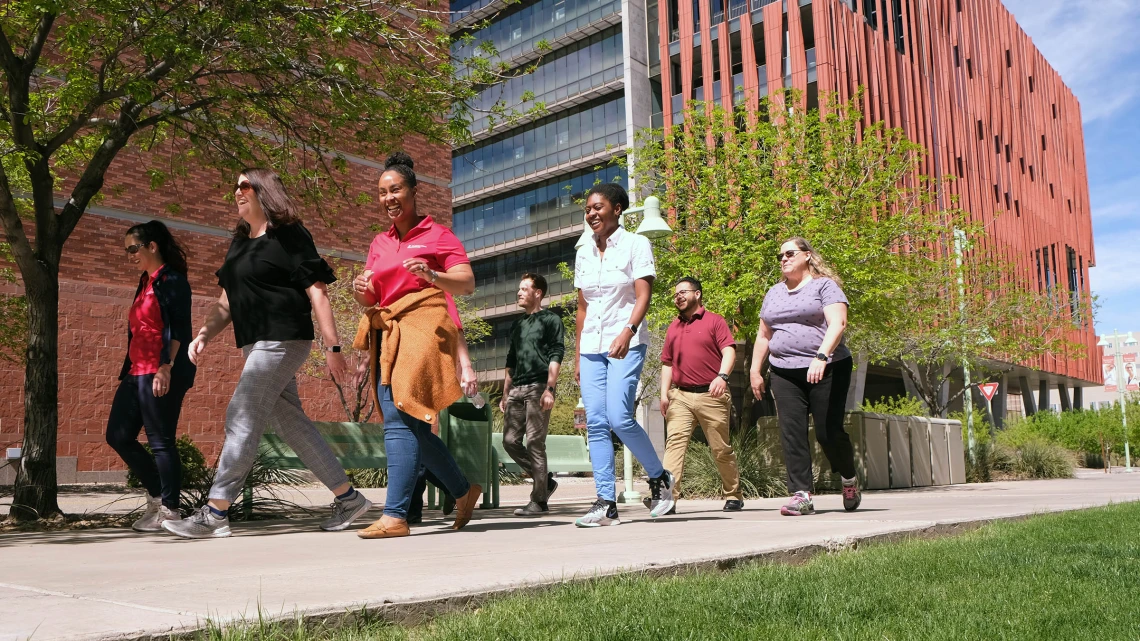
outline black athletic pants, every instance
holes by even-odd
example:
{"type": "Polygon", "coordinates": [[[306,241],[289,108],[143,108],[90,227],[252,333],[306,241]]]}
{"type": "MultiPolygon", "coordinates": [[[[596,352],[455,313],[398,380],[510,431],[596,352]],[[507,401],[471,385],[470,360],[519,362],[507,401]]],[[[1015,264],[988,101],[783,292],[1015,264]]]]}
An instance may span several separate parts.
{"type": "Polygon", "coordinates": [[[775,401],[788,478],[788,492],[813,491],[812,463],[808,434],[808,413],[814,418],[816,437],[833,470],[848,479],[856,477],[853,446],[843,427],[846,401],[851,378],[853,361],[850,357],[828,364],[821,382],[814,384],[807,383],[808,368],[789,369],[772,367],[771,388],[775,401]]]}
{"type": "Polygon", "coordinates": [[[169,391],[161,397],[155,397],[152,389],[154,374],[124,376],[113,400],[106,435],[107,443],[116,451],[153,498],[161,495],[163,505],[175,511],[179,508],[182,468],[176,445],[176,432],[184,397],[189,388],[172,378],[169,391]],[[153,456],[138,441],[138,435],[144,427],[153,456]]]}

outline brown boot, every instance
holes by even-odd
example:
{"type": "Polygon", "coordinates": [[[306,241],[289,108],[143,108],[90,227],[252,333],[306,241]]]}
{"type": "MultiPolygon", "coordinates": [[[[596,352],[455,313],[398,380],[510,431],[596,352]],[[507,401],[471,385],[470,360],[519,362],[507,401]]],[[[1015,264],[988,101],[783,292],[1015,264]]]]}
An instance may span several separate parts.
{"type": "Polygon", "coordinates": [[[362,530],[358,531],[358,537],[366,539],[376,539],[402,537],[410,535],[410,531],[406,520],[390,520],[386,523],[383,517],[362,530]]]}
{"type": "Polygon", "coordinates": [[[452,527],[453,530],[458,530],[462,528],[470,521],[473,511],[482,492],[482,487],[477,484],[472,484],[468,492],[463,496],[456,500],[456,517],[452,527]]]}

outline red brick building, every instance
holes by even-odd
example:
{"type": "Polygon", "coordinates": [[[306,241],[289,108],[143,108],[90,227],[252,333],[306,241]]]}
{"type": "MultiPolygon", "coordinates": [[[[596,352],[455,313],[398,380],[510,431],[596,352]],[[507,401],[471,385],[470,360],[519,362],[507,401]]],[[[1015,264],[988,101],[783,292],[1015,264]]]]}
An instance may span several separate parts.
{"type": "MultiPolygon", "coordinates": [[[[127,311],[138,283],[139,271],[127,262],[121,244],[125,230],[135,223],[157,218],[169,226],[189,252],[189,278],[194,295],[196,329],[220,292],[214,272],[221,265],[238,217],[234,203],[226,198],[236,178],[202,168],[152,191],[146,168],[163,165],[162,158],[124,150],[108,173],[101,202],[90,207],[65,246],[60,276],[59,401],[58,464],[60,483],[123,480],[125,467],[105,441],[106,422],[126,349],[127,311]]],[[[225,411],[244,361],[229,328],[211,344],[199,369],[195,386],[186,397],[178,434],[189,434],[212,463],[223,439],[225,411]]],[[[362,261],[374,234],[373,225],[387,225],[377,203],[360,207],[338,200],[325,210],[328,226],[314,210],[302,212],[322,254],[362,261]]],[[[450,226],[451,218],[451,147],[409,137],[402,147],[415,158],[419,182],[418,202],[423,212],[450,226]]],[[[23,429],[23,365],[0,362],[0,449],[20,445],[23,429]]],[[[300,376],[300,390],[307,412],[315,419],[344,419],[331,385],[300,376]]],[[[362,192],[374,198],[384,159],[349,156],[346,182],[353,197],[362,192]]],[[[0,469],[0,485],[13,483],[13,469],[0,469]]]]}
{"type": "MultiPolygon", "coordinates": [[[[793,87],[804,93],[808,107],[817,106],[820,93],[835,92],[845,101],[865,86],[862,109],[868,122],[884,121],[889,127],[899,127],[929,151],[919,171],[928,176],[956,175],[951,187],[960,207],[986,226],[990,241],[1013,254],[1026,281],[1041,289],[1058,287],[1079,300],[1089,295],[1088,270],[1095,262],[1079,102],[999,0],[664,0],[651,12],[651,64],[659,61],[659,75],[650,71],[665,123],[678,124],[686,101],[701,98],[728,106],[747,99],[753,108],[771,89],[793,87]]],[[[1046,357],[1018,364],[1006,379],[1010,393],[1019,393],[1031,413],[1035,390],[1041,406],[1049,407],[1050,390],[1060,394],[1060,407],[1080,406],[1080,387],[1099,383],[1099,354],[1091,320],[1073,329],[1070,338],[1085,347],[1085,359],[1046,357]]],[[[995,409],[1004,412],[1007,385],[1003,384],[995,409]]]]}

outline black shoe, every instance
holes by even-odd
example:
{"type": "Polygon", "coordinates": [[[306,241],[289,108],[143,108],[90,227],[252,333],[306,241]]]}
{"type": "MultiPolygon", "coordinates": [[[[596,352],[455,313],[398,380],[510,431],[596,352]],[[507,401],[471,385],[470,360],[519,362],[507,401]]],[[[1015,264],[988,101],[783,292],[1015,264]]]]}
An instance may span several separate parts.
{"type": "Polygon", "coordinates": [[[743,501],[731,499],[727,500],[722,510],[726,512],[731,512],[742,511],[744,505],[743,501]]]}
{"type": "Polygon", "coordinates": [[[514,510],[514,515],[521,517],[532,517],[539,516],[549,511],[548,510],[547,505],[531,501],[525,507],[514,510]]]}
{"type": "Polygon", "coordinates": [[[553,473],[548,473],[547,487],[548,493],[547,499],[549,500],[550,496],[557,490],[559,486],[558,482],[554,478],[553,473]]]}
{"type": "Polygon", "coordinates": [[[455,500],[449,495],[444,494],[442,501],[442,512],[445,517],[451,514],[455,507],[455,500]]]}
{"type": "Polygon", "coordinates": [[[409,514],[406,518],[406,523],[409,525],[417,525],[422,523],[422,515],[415,515],[409,514]]]}

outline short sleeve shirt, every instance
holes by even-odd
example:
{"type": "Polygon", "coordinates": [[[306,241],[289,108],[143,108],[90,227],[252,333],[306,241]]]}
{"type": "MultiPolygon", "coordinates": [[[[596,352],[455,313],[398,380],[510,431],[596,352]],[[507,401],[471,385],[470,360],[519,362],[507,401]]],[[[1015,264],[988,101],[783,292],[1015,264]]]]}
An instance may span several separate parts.
{"type": "MultiPolygon", "coordinates": [[[[794,291],[790,291],[784,282],[777,283],[767,292],[759,315],[773,332],[769,345],[771,366],[789,369],[808,368],[818,352],[827,329],[827,322],[823,311],[826,306],[837,303],[848,304],[848,300],[838,284],[827,278],[812,278],[794,291]]],[[[849,357],[850,353],[842,338],[829,362],[849,357]]]]}
{"type": "MultiPolygon", "coordinates": [[[[398,235],[394,226],[376,236],[370,247],[365,266],[372,274],[372,283],[380,307],[390,306],[405,296],[435,286],[414,275],[402,265],[409,258],[423,259],[433,271],[444,272],[456,265],[470,262],[461,241],[449,228],[435,223],[430,217],[426,217],[401,239],[398,235]]],[[[458,328],[463,328],[453,298],[448,295],[448,312],[458,328]]]]}
{"type": "Polygon", "coordinates": [[[306,290],[317,282],[330,284],[336,281],[335,273],[318,253],[311,234],[300,222],[270,229],[266,233],[254,238],[235,237],[232,241],[223,266],[215,273],[228,297],[236,342],[239,348],[260,341],[314,340],[311,304],[306,290]]]}
{"type": "MultiPolygon", "coordinates": [[[[627,231],[620,227],[606,241],[607,247],[603,256],[598,250],[595,242],[588,243],[579,248],[576,256],[574,286],[581,291],[587,305],[586,317],[582,328],[580,350],[584,354],[608,353],[611,344],[629,323],[636,303],[635,281],[642,278],[654,278],[656,274],[652,247],[648,238],[627,231]]],[[[636,335],[630,341],[630,348],[650,343],[646,322],[643,318],[636,335]]]]}
{"type": "Polygon", "coordinates": [[[672,383],[679,386],[694,387],[710,384],[720,372],[723,348],[736,345],[729,327],[723,317],[702,308],[688,319],[678,316],[667,329],[661,356],[661,363],[672,367],[672,383]]]}

